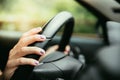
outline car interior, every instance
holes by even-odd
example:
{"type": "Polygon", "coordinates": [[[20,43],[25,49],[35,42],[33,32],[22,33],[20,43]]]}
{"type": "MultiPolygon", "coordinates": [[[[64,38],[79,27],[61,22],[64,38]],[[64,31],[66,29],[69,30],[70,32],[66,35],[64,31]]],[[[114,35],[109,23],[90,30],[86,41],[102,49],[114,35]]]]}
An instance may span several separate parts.
{"type": "MultiPolygon", "coordinates": [[[[68,11],[63,11],[57,14],[51,19],[48,22],[45,26],[42,33],[43,34],[52,39],[41,43],[38,42],[31,45],[39,47],[46,49],[51,46],[57,44],[61,47],[57,51],[46,56],[42,58],[40,62],[41,64],[35,67],[32,67],[27,65],[23,66],[19,66],[10,80],[120,80],[120,35],[119,37],[120,31],[120,1],[118,0],[73,0],[77,3],[81,5],[95,16],[96,16],[97,20],[94,29],[96,33],[99,38],[78,37],[72,35],[75,22],[73,15],[68,11]],[[63,52],[62,52],[67,44],[69,44],[71,48],[69,55],[64,55],[63,52]],[[62,26],[64,29],[62,35],[57,35],[57,34],[62,26]],[[53,30],[51,33],[51,29],[53,30]]],[[[22,34],[21,32],[13,31],[6,31],[0,30],[0,53],[4,53],[5,54],[0,54],[0,60],[2,65],[0,65],[1,69],[4,70],[8,57],[9,50],[17,43],[19,39],[22,34]]],[[[38,55],[28,55],[25,57],[31,57],[37,59],[38,59],[38,55]]]]}

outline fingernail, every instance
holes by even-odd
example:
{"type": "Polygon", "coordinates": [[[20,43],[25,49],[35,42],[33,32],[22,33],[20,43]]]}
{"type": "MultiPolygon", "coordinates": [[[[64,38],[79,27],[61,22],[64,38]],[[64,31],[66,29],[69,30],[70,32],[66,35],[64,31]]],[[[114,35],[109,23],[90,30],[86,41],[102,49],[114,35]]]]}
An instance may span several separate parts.
{"type": "Polygon", "coordinates": [[[34,32],[39,32],[43,29],[39,27],[38,27],[33,29],[36,31],[34,32]]]}
{"type": "Polygon", "coordinates": [[[43,29],[41,27],[37,27],[36,30],[38,30],[38,31],[43,29]]]}
{"type": "Polygon", "coordinates": [[[66,54],[69,54],[70,51],[67,50],[63,52],[66,54]]]}
{"type": "Polygon", "coordinates": [[[41,55],[44,55],[45,53],[44,49],[43,51],[42,49],[40,52],[41,55]]]}
{"type": "Polygon", "coordinates": [[[39,62],[37,61],[33,62],[36,64],[34,65],[39,65],[39,62]]]}
{"type": "Polygon", "coordinates": [[[46,39],[46,38],[44,35],[40,35],[41,40],[42,39],[46,39]]]}

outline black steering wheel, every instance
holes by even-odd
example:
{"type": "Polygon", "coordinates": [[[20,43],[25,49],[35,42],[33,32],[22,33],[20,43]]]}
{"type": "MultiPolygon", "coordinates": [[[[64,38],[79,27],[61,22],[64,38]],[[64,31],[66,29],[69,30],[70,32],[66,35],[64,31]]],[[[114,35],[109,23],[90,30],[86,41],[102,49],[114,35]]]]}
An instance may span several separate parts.
{"type": "MultiPolygon", "coordinates": [[[[66,11],[62,11],[64,12],[61,12],[54,17],[45,25],[42,33],[39,33],[45,35],[47,38],[52,39],[60,29],[63,25],[65,25],[64,28],[63,34],[61,39],[59,43],[59,47],[58,51],[64,51],[66,45],[70,43],[69,42],[73,29],[74,23],[74,19],[72,15],[70,15],[72,14],[66,11]]],[[[31,78],[31,77],[34,67],[29,65],[25,65],[23,66],[24,65],[18,67],[18,68],[13,75],[10,80],[30,80],[31,78]]],[[[47,45],[49,42],[49,40],[45,40],[47,41],[40,43],[42,42],[37,42],[31,45],[36,46],[37,46],[41,48],[45,49],[47,45]]],[[[38,60],[40,56],[36,55],[29,55],[25,56],[25,57],[37,59],[38,60]]]]}

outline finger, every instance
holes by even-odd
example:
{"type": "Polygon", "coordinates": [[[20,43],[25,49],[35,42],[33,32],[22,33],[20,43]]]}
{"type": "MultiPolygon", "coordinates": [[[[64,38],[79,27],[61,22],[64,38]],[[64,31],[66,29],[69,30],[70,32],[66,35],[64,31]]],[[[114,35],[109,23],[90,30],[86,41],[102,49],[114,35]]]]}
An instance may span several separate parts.
{"type": "Polygon", "coordinates": [[[35,66],[39,64],[40,63],[36,60],[31,58],[26,58],[20,57],[22,58],[19,58],[15,61],[19,64],[16,65],[28,65],[35,66]]]}
{"type": "Polygon", "coordinates": [[[42,28],[40,27],[36,28],[34,28],[30,30],[29,31],[24,33],[23,36],[24,37],[36,34],[42,31],[42,28]]]}
{"type": "Polygon", "coordinates": [[[65,49],[64,53],[67,54],[70,52],[70,46],[68,44],[65,49]]]}
{"type": "Polygon", "coordinates": [[[38,34],[34,35],[20,39],[19,43],[18,44],[18,45],[27,46],[37,41],[40,41],[41,42],[46,40],[46,37],[43,35],[36,35],[38,34]]]}
{"type": "Polygon", "coordinates": [[[58,45],[55,45],[47,49],[46,54],[47,54],[51,53],[55,51],[60,47],[58,45]]]}
{"type": "Polygon", "coordinates": [[[15,54],[14,57],[14,58],[18,58],[24,56],[31,54],[42,55],[46,54],[44,53],[46,52],[42,49],[38,47],[22,47],[19,53],[15,54]]]}
{"type": "Polygon", "coordinates": [[[16,67],[20,65],[27,65],[36,66],[40,63],[36,60],[31,58],[26,58],[22,57],[15,60],[16,59],[14,59],[8,62],[10,63],[7,65],[10,65],[9,68],[16,67]]]}

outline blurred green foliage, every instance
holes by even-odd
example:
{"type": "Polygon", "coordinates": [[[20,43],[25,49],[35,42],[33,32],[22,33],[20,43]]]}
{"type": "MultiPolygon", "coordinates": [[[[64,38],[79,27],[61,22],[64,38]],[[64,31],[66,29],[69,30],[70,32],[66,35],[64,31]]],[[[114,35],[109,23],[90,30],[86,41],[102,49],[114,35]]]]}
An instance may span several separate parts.
{"type": "Polygon", "coordinates": [[[93,33],[95,32],[94,27],[96,23],[96,18],[88,11],[83,7],[80,5],[74,0],[0,0],[0,20],[2,24],[1,27],[3,29],[7,29],[24,31],[37,26],[41,26],[58,13],[62,11],[68,11],[72,13],[75,19],[75,25],[74,32],[77,33],[93,33]]]}

